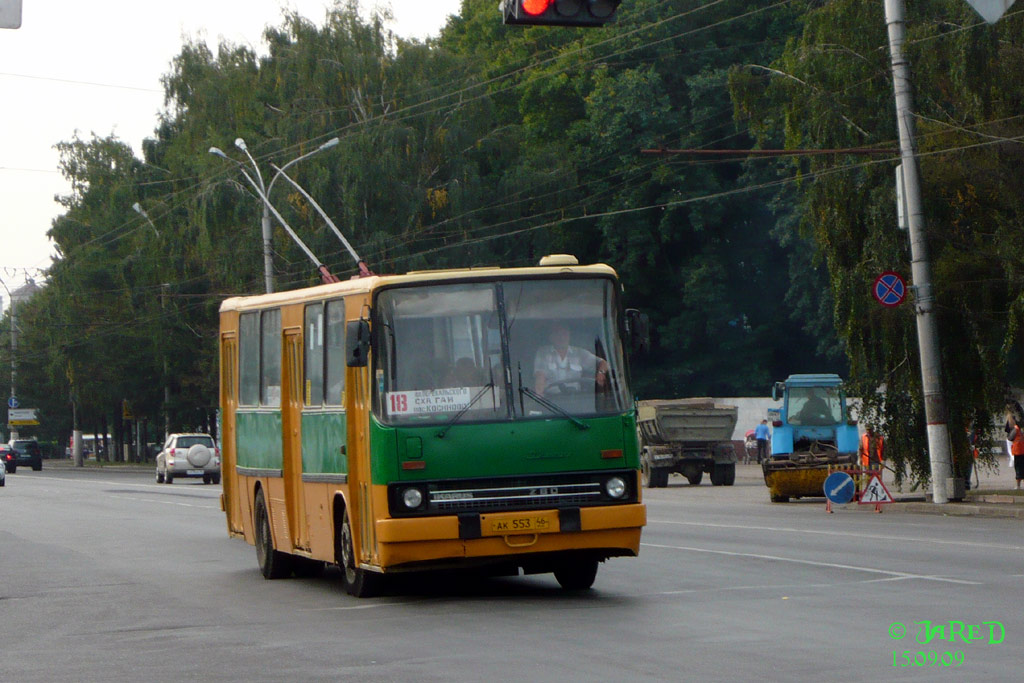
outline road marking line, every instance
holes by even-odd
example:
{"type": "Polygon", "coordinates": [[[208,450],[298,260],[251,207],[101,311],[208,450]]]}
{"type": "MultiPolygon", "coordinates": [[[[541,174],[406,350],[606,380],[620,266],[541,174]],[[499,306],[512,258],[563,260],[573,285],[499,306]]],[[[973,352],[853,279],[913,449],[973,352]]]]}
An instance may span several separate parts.
{"type": "Polygon", "coordinates": [[[108,498],[114,498],[142,502],[164,504],[206,509],[219,509],[219,506],[213,505],[199,505],[174,501],[155,499],[137,498],[137,497],[114,494],[110,494],[108,498]]]}
{"type": "Polygon", "coordinates": [[[830,536],[840,536],[846,538],[863,538],[871,540],[883,540],[903,542],[910,541],[924,543],[1017,551],[1024,551],[1024,546],[964,541],[871,534],[842,531],[814,530],[783,527],[777,527],[704,523],[648,519],[648,526],[652,523],[691,526],[759,531],[767,531],[786,532],[830,536]]]}
{"type": "Polygon", "coordinates": [[[720,555],[735,557],[743,557],[771,561],[783,562],[836,569],[840,569],[886,575],[890,577],[927,580],[967,585],[982,585],[981,582],[962,580],[930,575],[924,575],[876,568],[783,557],[753,553],[745,553],[684,546],[676,546],[646,543],[641,543],[641,546],[720,555]]]}

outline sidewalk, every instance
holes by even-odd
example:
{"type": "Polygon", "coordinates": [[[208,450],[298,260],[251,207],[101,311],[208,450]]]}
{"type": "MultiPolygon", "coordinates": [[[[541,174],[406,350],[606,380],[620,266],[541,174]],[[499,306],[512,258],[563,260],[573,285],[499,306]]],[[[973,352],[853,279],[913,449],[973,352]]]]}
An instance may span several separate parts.
{"type": "Polygon", "coordinates": [[[155,472],[155,463],[98,462],[93,459],[86,459],[82,468],[76,468],[72,459],[68,458],[60,459],[43,459],[43,469],[93,471],[122,472],[128,473],[141,472],[155,472]]]}
{"type": "Polygon", "coordinates": [[[894,511],[939,514],[950,516],[982,516],[1024,519],[1024,490],[1017,490],[1013,466],[1007,466],[1006,456],[1002,456],[997,461],[998,469],[990,471],[983,467],[972,475],[971,486],[963,501],[939,505],[932,502],[932,491],[911,492],[908,485],[904,490],[897,489],[889,483],[892,474],[887,472],[886,483],[897,502],[887,506],[894,511]]]}

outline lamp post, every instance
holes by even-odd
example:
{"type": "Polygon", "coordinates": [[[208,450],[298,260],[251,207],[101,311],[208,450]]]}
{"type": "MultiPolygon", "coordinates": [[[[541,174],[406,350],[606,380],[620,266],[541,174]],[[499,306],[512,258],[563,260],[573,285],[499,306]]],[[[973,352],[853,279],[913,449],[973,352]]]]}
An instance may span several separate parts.
{"type": "MultiPolygon", "coordinates": [[[[7,293],[10,304],[11,317],[10,321],[11,327],[11,376],[10,401],[8,405],[12,407],[15,403],[16,391],[16,362],[15,355],[17,346],[16,329],[16,302],[5,282],[0,278],[0,283],[7,293]]],[[[10,419],[8,424],[11,440],[18,438],[18,433],[14,425],[10,424],[10,419]]]]}
{"type": "MultiPolygon", "coordinates": [[[[239,137],[235,139],[235,146],[244,153],[249,160],[256,175],[255,181],[246,171],[242,163],[234,160],[217,147],[211,147],[208,152],[232,162],[240,166],[243,173],[260,196],[263,203],[261,226],[263,245],[265,288],[266,292],[270,293],[274,291],[272,264],[272,237],[270,216],[272,211],[303,248],[304,246],[270,204],[269,196],[274,183],[286,169],[303,160],[335,146],[339,143],[339,137],[332,138],[315,149],[290,161],[278,169],[276,174],[272,177],[269,183],[265,184],[258,165],[250,153],[243,138],[239,137]]],[[[306,249],[306,253],[315,261],[318,260],[306,249]]]]}

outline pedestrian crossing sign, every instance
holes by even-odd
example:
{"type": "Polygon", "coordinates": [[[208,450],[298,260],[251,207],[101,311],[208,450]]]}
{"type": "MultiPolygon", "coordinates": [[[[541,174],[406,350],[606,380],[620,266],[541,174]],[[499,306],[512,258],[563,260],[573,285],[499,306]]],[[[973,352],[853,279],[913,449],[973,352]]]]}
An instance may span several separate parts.
{"type": "Polygon", "coordinates": [[[859,501],[860,504],[875,504],[875,505],[895,502],[890,493],[883,483],[878,475],[873,475],[862,492],[859,501]]]}

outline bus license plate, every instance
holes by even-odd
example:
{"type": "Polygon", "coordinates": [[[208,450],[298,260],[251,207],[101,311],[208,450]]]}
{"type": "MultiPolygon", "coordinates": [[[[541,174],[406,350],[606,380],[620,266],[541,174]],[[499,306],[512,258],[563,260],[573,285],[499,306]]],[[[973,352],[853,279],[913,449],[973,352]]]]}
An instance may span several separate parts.
{"type": "Polygon", "coordinates": [[[552,515],[522,515],[493,517],[487,518],[484,527],[492,535],[500,535],[530,533],[542,533],[557,532],[559,529],[557,521],[552,515]]]}

